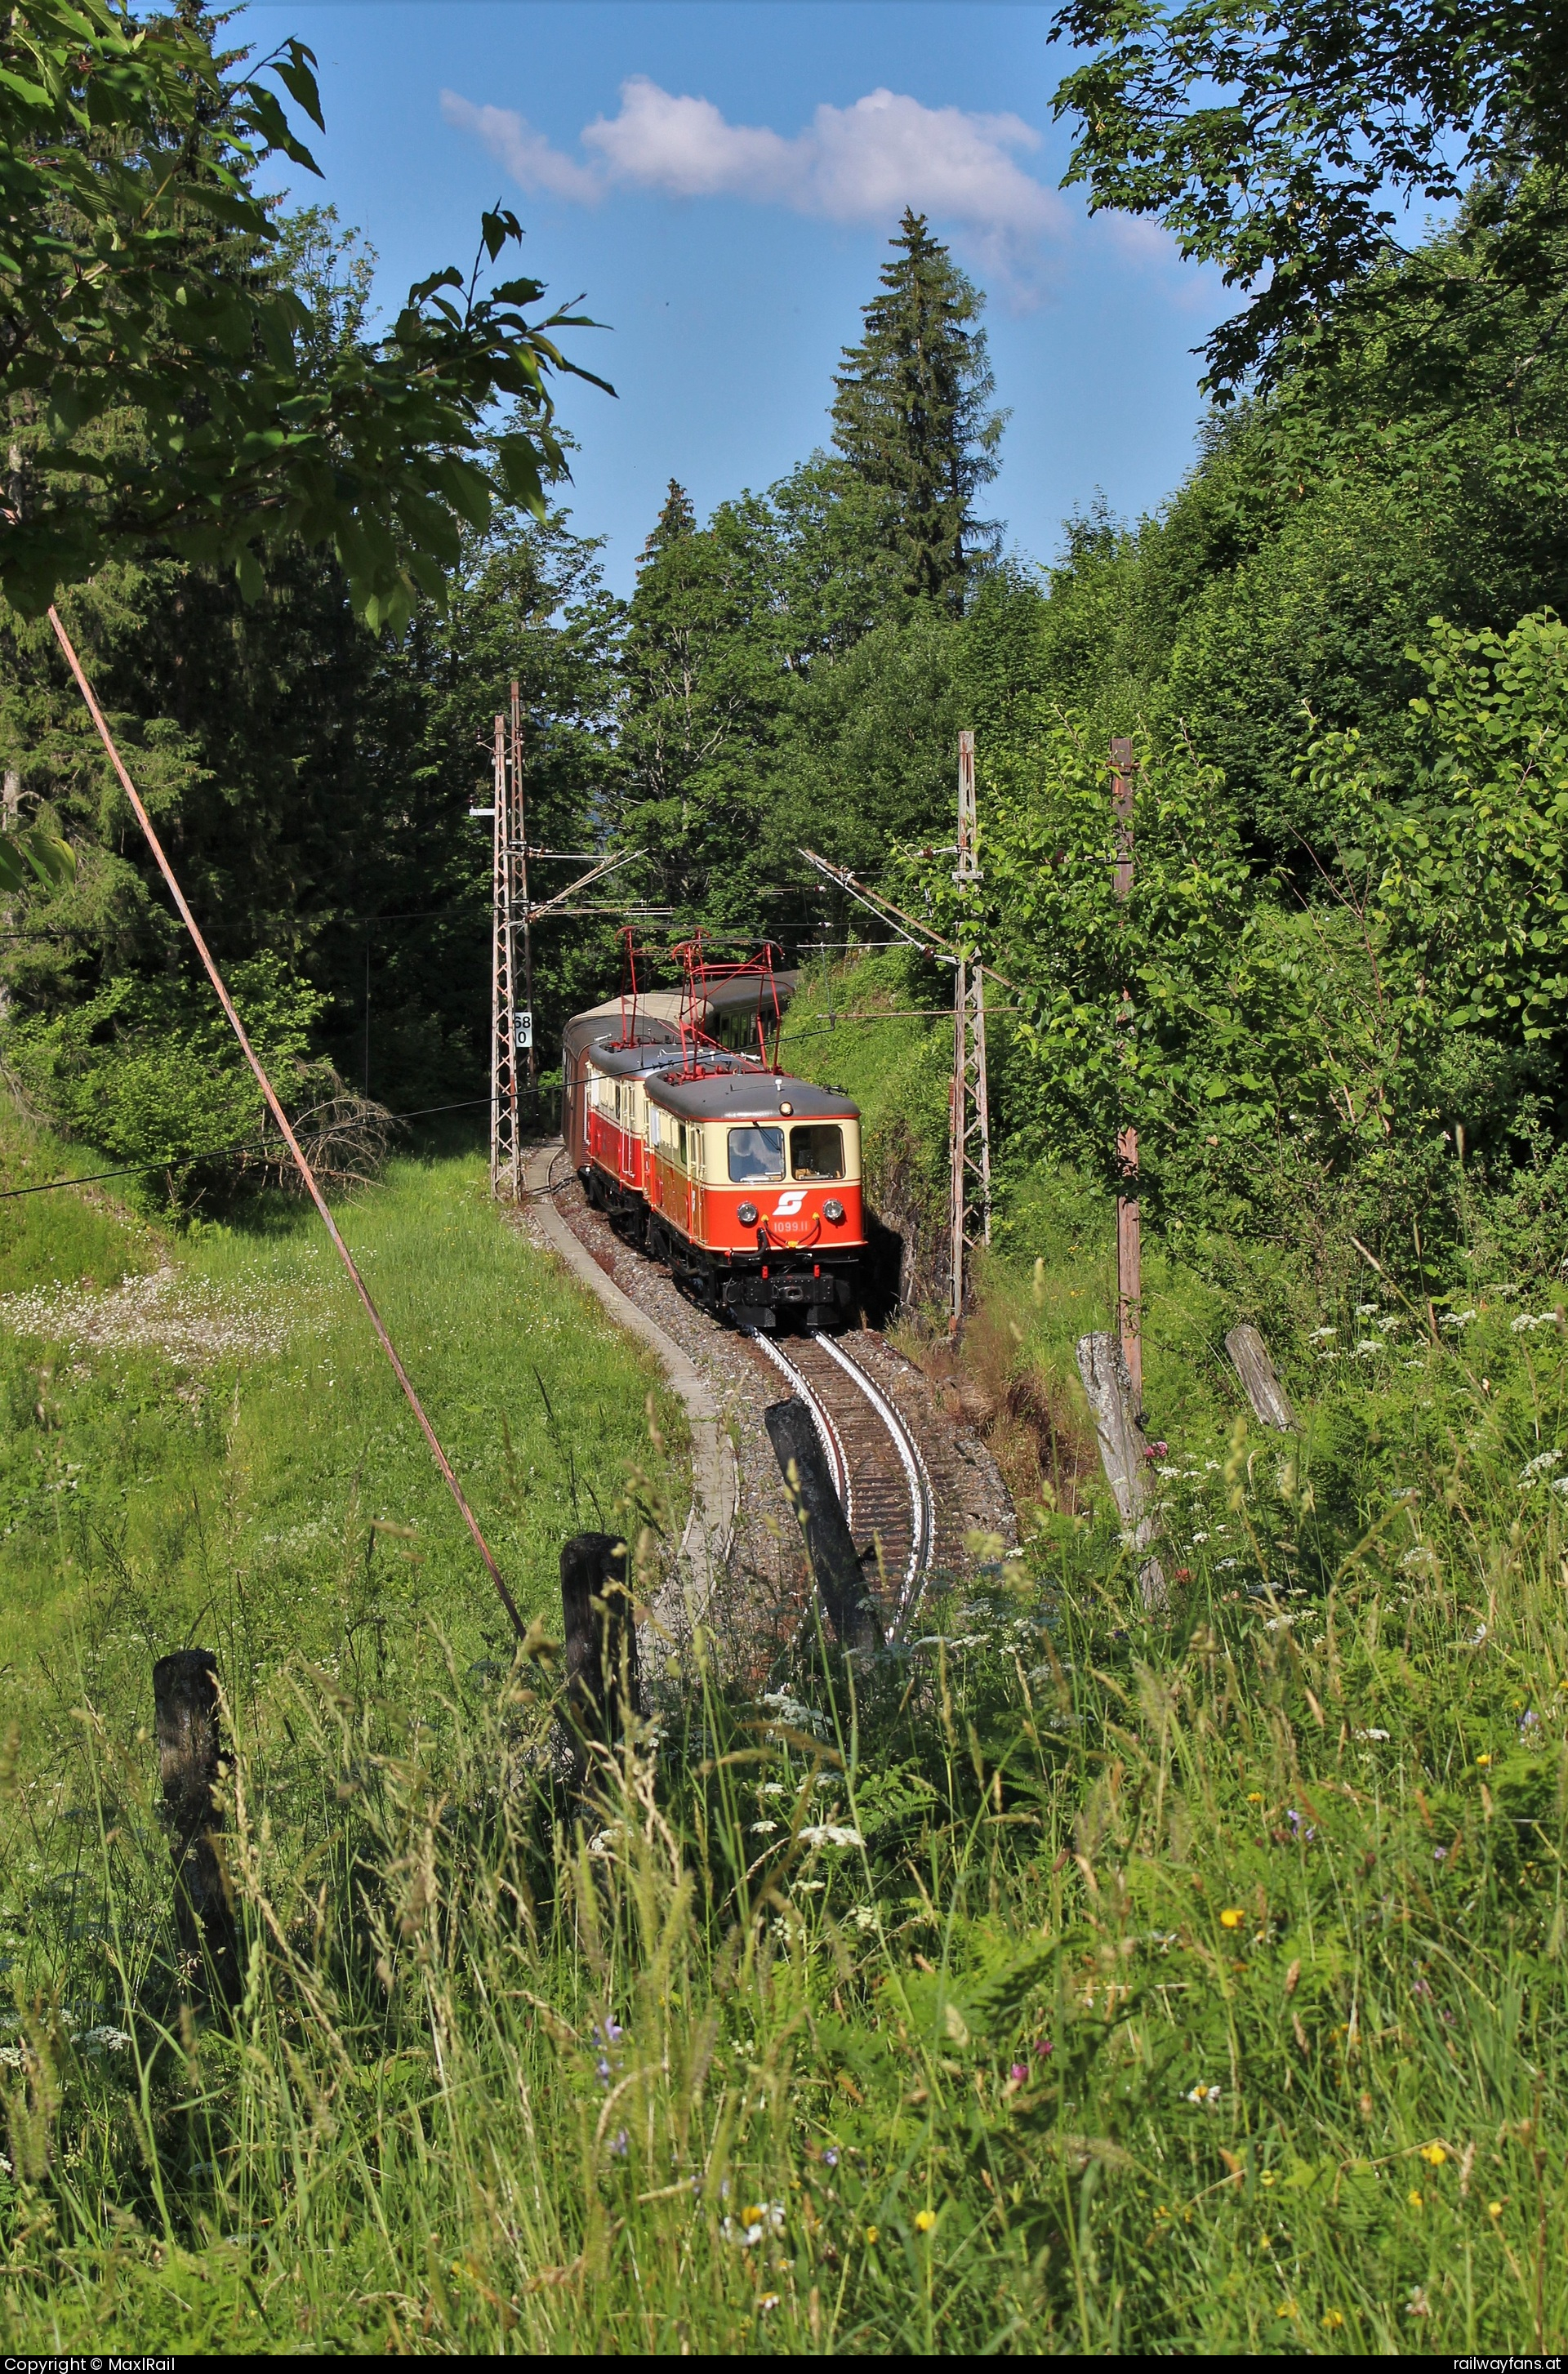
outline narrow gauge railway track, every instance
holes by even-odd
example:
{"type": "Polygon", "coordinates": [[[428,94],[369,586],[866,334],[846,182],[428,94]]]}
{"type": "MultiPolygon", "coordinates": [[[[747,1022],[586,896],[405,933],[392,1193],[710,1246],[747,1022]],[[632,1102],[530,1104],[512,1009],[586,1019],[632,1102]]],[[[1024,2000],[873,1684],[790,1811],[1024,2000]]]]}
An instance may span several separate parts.
{"type": "Polygon", "coordinates": [[[917,1609],[934,1561],[937,1529],[932,1484],[917,1438],[906,1420],[845,1346],[824,1334],[774,1340],[748,1328],[750,1342],[778,1369],[808,1408],[828,1459],[845,1517],[858,1547],[871,1554],[883,1580],[882,1627],[889,1640],[899,1638],[917,1609]]]}

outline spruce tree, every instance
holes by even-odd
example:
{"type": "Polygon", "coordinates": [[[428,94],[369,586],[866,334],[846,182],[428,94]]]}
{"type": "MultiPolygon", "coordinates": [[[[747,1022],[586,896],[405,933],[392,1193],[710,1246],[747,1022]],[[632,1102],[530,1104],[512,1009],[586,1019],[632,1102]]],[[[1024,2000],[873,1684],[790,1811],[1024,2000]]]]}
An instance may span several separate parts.
{"type": "Polygon", "coordinates": [[[1007,415],[991,407],[995,386],[984,329],[974,328],[984,302],[942,243],[930,236],[925,217],[907,208],[881,276],[883,292],[865,309],[863,342],[844,351],[845,370],[835,377],[834,441],[863,479],[892,494],[894,532],[910,594],[958,616],[977,559],[995,546],[995,531],[973,517],[973,498],[996,474],[996,452],[1007,415]]]}

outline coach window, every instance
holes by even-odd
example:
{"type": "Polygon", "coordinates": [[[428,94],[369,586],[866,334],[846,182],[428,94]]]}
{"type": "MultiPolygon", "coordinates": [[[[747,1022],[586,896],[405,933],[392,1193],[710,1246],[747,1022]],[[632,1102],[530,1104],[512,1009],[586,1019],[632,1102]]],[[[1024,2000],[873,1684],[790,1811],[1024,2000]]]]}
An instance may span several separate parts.
{"type": "Polygon", "coordinates": [[[795,1127],[791,1132],[792,1176],[796,1180],[836,1180],[844,1177],[843,1135],[839,1124],[822,1123],[795,1127]]]}
{"type": "Polygon", "coordinates": [[[784,1176],[784,1134],[782,1128],[764,1126],[732,1127],[728,1133],[728,1166],[730,1181],[736,1183],[782,1181],[784,1176]]]}

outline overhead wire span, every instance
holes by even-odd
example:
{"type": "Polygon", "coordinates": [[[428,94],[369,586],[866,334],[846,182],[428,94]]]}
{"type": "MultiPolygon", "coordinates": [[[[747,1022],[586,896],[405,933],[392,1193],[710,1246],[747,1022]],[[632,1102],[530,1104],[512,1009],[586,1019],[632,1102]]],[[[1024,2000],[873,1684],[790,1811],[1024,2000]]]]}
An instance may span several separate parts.
{"type": "Polygon", "coordinates": [[[101,712],[81,663],[53,605],[50,605],[49,619],[124,793],[242,1052],[333,1244],[356,1289],[383,1349],[519,1639],[525,1637],[525,1626],[443,1449],[338,1228],[269,1077],[250,1042],[223,980],[101,712]]]}

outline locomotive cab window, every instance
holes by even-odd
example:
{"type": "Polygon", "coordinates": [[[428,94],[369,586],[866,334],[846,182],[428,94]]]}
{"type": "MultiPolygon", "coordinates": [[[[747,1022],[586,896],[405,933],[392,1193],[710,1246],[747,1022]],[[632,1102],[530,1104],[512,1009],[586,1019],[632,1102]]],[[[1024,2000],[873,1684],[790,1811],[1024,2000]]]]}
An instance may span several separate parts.
{"type": "Polygon", "coordinates": [[[737,1183],[782,1181],[784,1177],[784,1134],[782,1128],[760,1125],[733,1127],[728,1131],[728,1169],[731,1181],[737,1183]]]}
{"type": "Polygon", "coordinates": [[[794,1127],[790,1134],[792,1176],[796,1180],[839,1180],[845,1175],[843,1129],[836,1123],[819,1123],[794,1127]]]}

